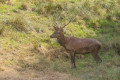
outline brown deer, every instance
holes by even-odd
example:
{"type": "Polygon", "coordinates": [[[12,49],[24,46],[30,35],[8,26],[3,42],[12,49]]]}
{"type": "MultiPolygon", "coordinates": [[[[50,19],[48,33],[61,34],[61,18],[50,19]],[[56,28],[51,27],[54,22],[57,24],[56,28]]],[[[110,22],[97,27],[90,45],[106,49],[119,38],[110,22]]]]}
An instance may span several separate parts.
{"type": "Polygon", "coordinates": [[[101,59],[98,55],[98,51],[99,51],[101,47],[101,43],[98,41],[94,39],[82,38],[72,37],[68,37],[64,36],[63,32],[63,28],[69,24],[70,22],[74,20],[75,19],[71,19],[70,17],[70,21],[62,27],[57,26],[59,25],[55,26],[54,27],[55,30],[54,33],[49,37],[53,38],[57,38],[57,40],[61,46],[63,46],[66,50],[66,51],[70,53],[71,59],[72,68],[76,68],[75,59],[75,54],[84,54],[91,53],[91,54],[96,61],[97,62],[99,63],[103,61],[101,59]]]}

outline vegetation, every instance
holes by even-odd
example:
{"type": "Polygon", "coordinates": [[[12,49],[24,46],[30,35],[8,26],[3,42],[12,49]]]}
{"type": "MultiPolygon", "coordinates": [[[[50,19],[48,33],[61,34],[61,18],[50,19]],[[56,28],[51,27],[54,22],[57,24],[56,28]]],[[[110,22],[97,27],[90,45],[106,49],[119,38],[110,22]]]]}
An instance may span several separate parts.
{"type": "Polygon", "coordinates": [[[28,69],[39,71],[56,71],[62,73],[69,74],[78,79],[87,80],[119,80],[120,70],[120,35],[119,37],[120,31],[120,9],[119,11],[120,5],[120,0],[66,0],[26,0],[0,0],[0,60],[0,72],[3,72],[7,70],[5,69],[12,69],[16,70],[21,73],[22,71],[26,71],[28,69]],[[92,57],[89,55],[82,56],[80,59],[76,55],[77,59],[76,58],[77,69],[73,71],[70,67],[70,65],[69,56],[61,46],[54,39],[50,39],[49,35],[53,33],[53,25],[59,20],[59,16],[61,16],[60,25],[64,25],[66,23],[65,22],[69,21],[69,16],[73,16],[71,17],[76,19],[64,29],[64,32],[66,36],[73,36],[81,38],[94,38],[98,40],[103,44],[102,47],[101,51],[99,53],[100,57],[102,58],[103,62],[102,64],[96,64],[92,57]]]}

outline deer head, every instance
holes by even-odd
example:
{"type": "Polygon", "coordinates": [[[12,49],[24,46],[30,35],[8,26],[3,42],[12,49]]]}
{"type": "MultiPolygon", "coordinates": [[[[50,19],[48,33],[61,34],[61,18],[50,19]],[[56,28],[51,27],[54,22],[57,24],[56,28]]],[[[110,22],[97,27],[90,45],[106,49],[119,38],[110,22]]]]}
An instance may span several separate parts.
{"type": "MultiPolygon", "coordinates": [[[[70,19],[68,23],[61,27],[59,27],[59,23],[57,23],[57,26],[54,26],[54,31],[55,29],[54,33],[49,37],[54,38],[59,38],[62,34],[63,36],[63,28],[64,28],[71,22],[76,18],[73,19],[72,20],[70,15],[70,19]]],[[[59,20],[60,20],[60,19],[59,18],[59,20]]]]}
{"type": "Polygon", "coordinates": [[[55,27],[54,28],[55,31],[54,32],[50,37],[52,38],[56,38],[60,37],[63,33],[63,28],[55,27]]]}

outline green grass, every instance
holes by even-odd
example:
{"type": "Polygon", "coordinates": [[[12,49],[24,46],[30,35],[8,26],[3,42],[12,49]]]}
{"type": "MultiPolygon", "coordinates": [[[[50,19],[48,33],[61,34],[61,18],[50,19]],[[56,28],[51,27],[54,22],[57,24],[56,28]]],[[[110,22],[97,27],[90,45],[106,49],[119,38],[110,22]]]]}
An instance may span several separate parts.
{"type": "Polygon", "coordinates": [[[109,79],[111,80],[116,79],[114,80],[119,80],[119,76],[118,76],[120,73],[120,69],[119,71],[117,65],[119,65],[119,60],[120,60],[118,55],[115,55],[115,51],[114,53],[112,49],[110,52],[109,50],[109,54],[107,51],[99,57],[101,57],[103,61],[104,62],[100,64],[96,64],[96,62],[94,61],[92,56],[88,56],[83,59],[76,59],[77,68],[75,69],[71,69],[70,64],[68,64],[68,62],[70,63],[70,61],[62,61],[58,59],[56,59],[58,60],[53,63],[55,64],[52,64],[52,68],[57,71],[67,73],[69,73],[74,76],[80,78],[78,79],[87,80],[105,80],[109,79]]]}

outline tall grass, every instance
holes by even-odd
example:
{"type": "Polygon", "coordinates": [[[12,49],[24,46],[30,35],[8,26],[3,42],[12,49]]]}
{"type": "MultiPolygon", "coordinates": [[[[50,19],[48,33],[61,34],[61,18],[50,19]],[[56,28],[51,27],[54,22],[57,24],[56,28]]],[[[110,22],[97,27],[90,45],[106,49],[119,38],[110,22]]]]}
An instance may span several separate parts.
{"type": "Polygon", "coordinates": [[[14,28],[19,31],[21,31],[25,32],[29,31],[30,27],[31,28],[28,23],[28,19],[27,21],[26,18],[20,15],[19,15],[17,16],[16,16],[10,20],[10,23],[13,27],[14,28]]]}

